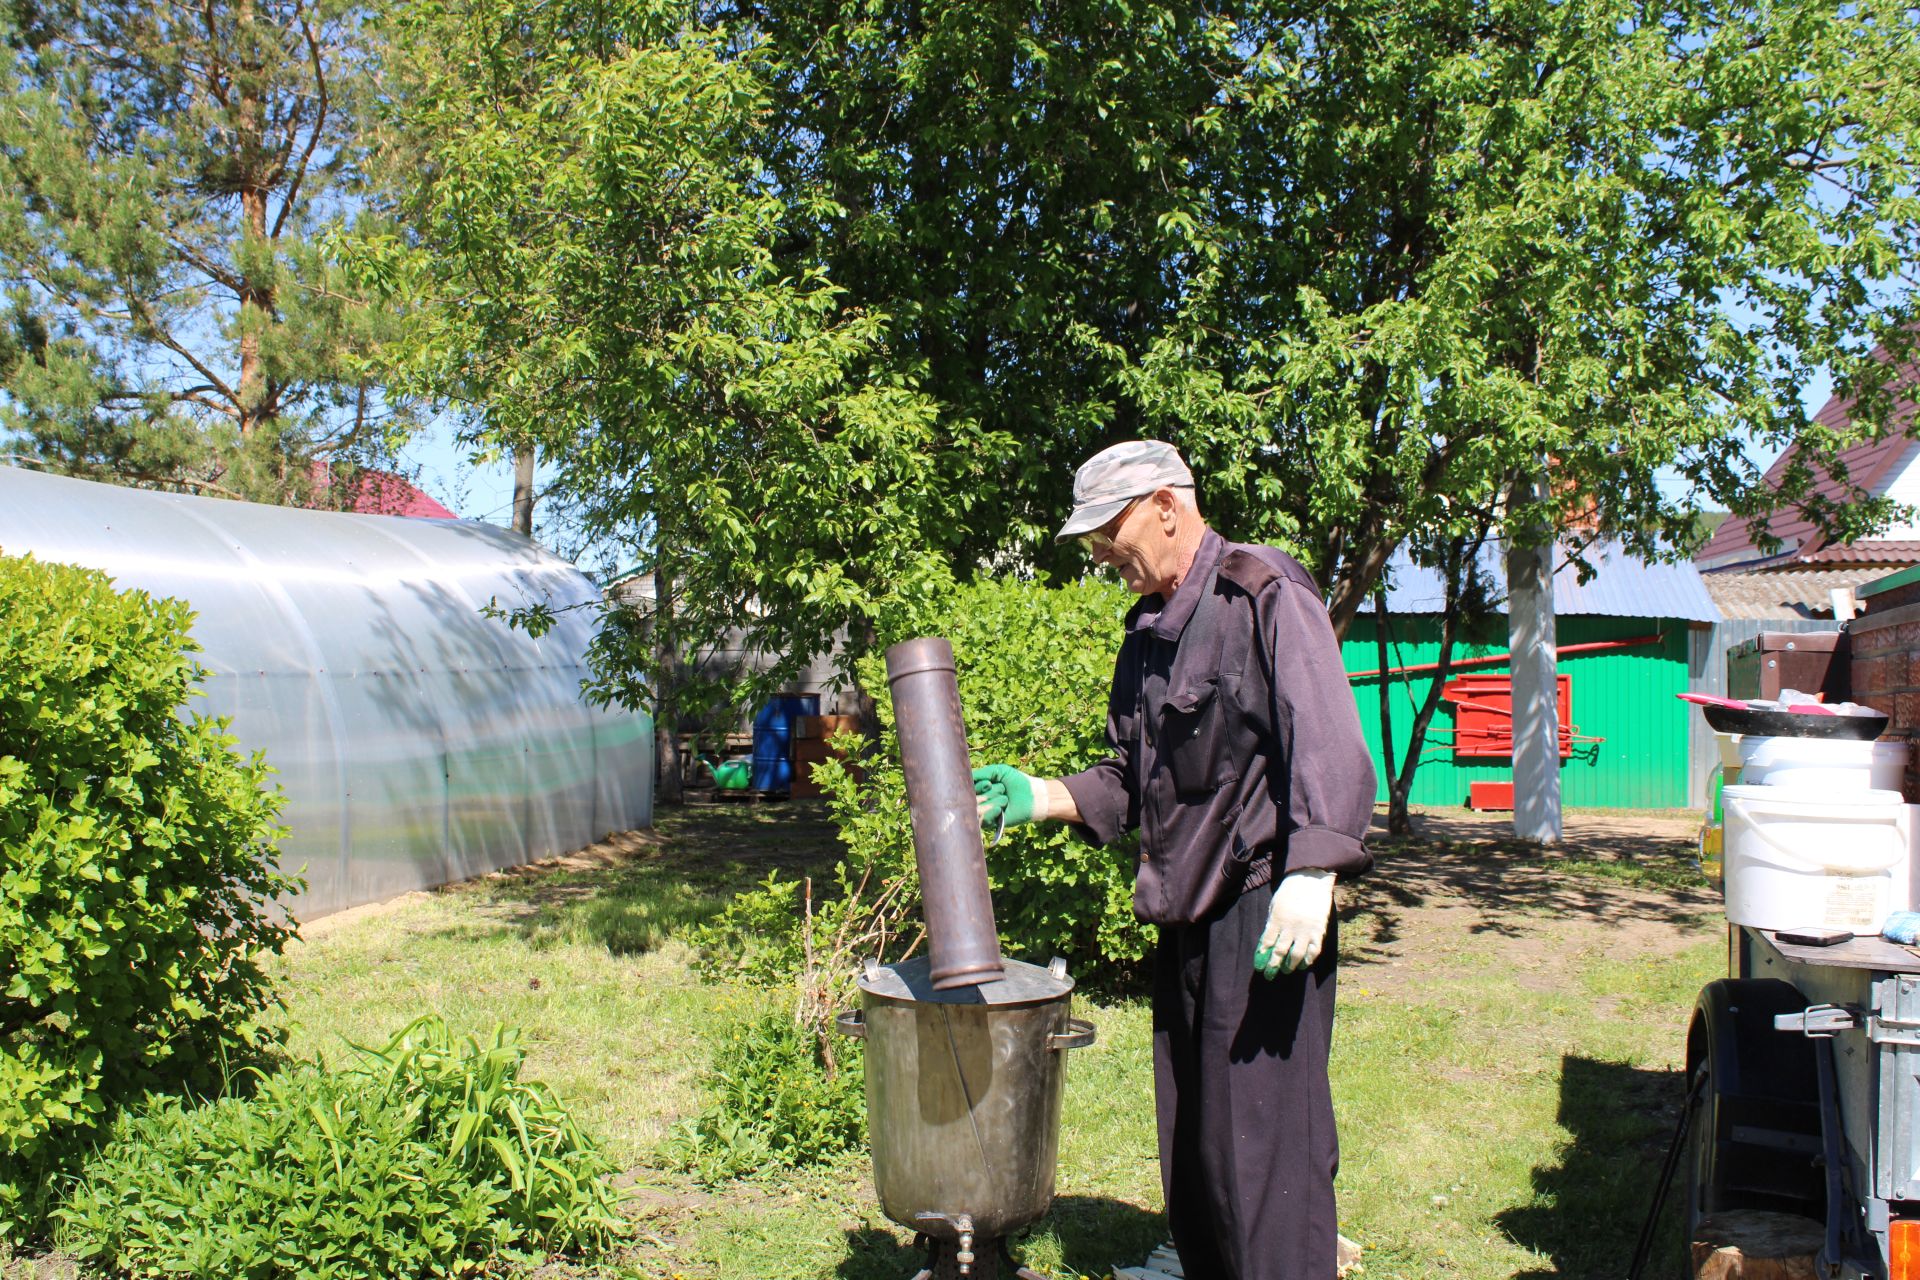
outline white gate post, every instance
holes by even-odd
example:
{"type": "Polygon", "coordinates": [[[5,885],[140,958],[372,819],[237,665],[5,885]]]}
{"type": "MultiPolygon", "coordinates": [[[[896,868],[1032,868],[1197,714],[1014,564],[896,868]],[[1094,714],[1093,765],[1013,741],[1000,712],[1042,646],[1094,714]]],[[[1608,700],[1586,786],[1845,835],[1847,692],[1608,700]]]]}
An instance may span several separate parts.
{"type": "Polygon", "coordinates": [[[1553,595],[1553,559],[1555,551],[1551,536],[1540,530],[1541,546],[1520,545],[1517,530],[1509,533],[1507,558],[1509,638],[1513,720],[1514,832],[1517,838],[1555,845],[1562,839],[1556,637],[1553,595]]]}

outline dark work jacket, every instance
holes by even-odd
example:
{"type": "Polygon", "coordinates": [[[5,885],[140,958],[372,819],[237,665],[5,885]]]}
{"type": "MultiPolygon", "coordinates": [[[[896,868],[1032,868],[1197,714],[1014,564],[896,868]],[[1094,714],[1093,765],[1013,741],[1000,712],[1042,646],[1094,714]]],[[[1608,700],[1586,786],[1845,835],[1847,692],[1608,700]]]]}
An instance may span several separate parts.
{"type": "Polygon", "coordinates": [[[1372,813],[1377,779],[1326,610],[1313,581],[1295,560],[1275,548],[1229,544],[1209,529],[1188,574],[1169,600],[1149,595],[1129,611],[1110,696],[1107,735],[1114,754],[1064,781],[1091,836],[1106,844],[1138,826],[1142,834],[1133,905],[1141,920],[1164,924],[1190,924],[1220,913],[1240,894],[1295,869],[1320,868],[1351,878],[1372,865],[1363,841],[1372,813]]]}

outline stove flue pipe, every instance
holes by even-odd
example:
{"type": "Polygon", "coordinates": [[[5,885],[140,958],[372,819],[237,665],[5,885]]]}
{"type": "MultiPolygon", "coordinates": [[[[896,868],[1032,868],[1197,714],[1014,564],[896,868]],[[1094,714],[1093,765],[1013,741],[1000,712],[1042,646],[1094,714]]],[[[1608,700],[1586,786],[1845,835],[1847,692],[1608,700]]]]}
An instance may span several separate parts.
{"type": "Polygon", "coordinates": [[[1001,979],[1003,972],[984,859],[984,846],[976,806],[952,646],[944,637],[926,637],[895,644],[885,654],[923,899],[933,987],[947,989],[1001,979]]]}

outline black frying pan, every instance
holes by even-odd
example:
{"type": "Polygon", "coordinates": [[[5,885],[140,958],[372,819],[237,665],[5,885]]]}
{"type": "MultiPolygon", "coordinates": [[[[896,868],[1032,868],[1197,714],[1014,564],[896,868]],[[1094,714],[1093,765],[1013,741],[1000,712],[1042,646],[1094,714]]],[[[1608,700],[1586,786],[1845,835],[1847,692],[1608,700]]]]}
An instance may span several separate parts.
{"type": "Polygon", "coordinates": [[[1786,711],[1704,705],[1702,710],[1709,725],[1719,732],[1758,736],[1780,736],[1831,739],[1869,740],[1878,738],[1888,724],[1888,716],[1878,712],[1861,715],[1821,715],[1786,711]]]}

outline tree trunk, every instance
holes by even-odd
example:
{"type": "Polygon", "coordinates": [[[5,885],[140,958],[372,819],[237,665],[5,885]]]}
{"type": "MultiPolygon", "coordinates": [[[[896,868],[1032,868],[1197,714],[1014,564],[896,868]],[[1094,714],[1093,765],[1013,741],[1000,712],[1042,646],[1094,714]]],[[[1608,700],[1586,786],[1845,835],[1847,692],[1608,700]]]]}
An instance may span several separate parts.
{"type": "Polygon", "coordinates": [[[1391,692],[1392,678],[1388,632],[1388,614],[1386,591],[1377,589],[1374,594],[1377,664],[1380,674],[1378,688],[1378,717],[1383,767],[1390,786],[1396,775],[1394,756],[1391,707],[1391,692]]]}
{"type": "Polygon", "coordinates": [[[1441,701],[1445,682],[1449,672],[1457,629],[1457,613],[1452,606],[1454,594],[1450,579],[1448,595],[1449,608],[1443,616],[1439,652],[1432,682],[1411,726],[1408,746],[1402,759],[1400,772],[1394,780],[1389,797],[1388,829],[1391,835],[1405,837],[1413,834],[1410,816],[1410,797],[1427,731],[1441,701]]]}
{"type": "Polygon", "coordinates": [[[1361,603],[1373,590],[1399,542],[1382,535],[1376,530],[1370,530],[1353,539],[1355,545],[1345,548],[1347,554],[1338,574],[1327,586],[1329,617],[1336,639],[1343,639],[1361,603]]]}
{"type": "MultiPolygon", "coordinates": [[[[1507,562],[1514,797],[1514,834],[1519,839],[1557,845],[1562,835],[1559,730],[1557,722],[1557,671],[1553,587],[1554,542],[1550,529],[1519,527],[1509,518],[1507,562]]],[[[1545,475],[1516,483],[1510,510],[1531,497],[1546,496],[1545,475]]]]}
{"type": "MultiPolygon", "coordinates": [[[[240,300],[242,332],[240,342],[239,419],[242,439],[250,439],[266,416],[266,388],[258,327],[264,314],[269,313],[272,301],[270,288],[264,288],[251,278],[243,282],[240,300]]],[[[248,238],[258,235],[264,236],[266,195],[264,191],[250,188],[241,194],[248,238]]]]}
{"type": "Polygon", "coordinates": [[[533,530],[534,488],[535,462],[536,458],[534,445],[528,444],[519,446],[515,450],[515,470],[512,525],[513,530],[531,538],[533,530]]]}
{"type": "MultiPolygon", "coordinates": [[[[255,21],[252,0],[243,0],[236,10],[236,46],[240,52],[235,80],[236,135],[233,144],[239,153],[240,197],[243,219],[242,235],[245,242],[264,243],[267,238],[268,175],[262,170],[271,163],[265,148],[264,70],[252,48],[250,29],[255,21]]],[[[242,440],[252,438],[261,423],[272,416],[258,330],[273,312],[274,296],[271,274],[265,282],[256,277],[257,261],[249,255],[243,262],[239,299],[241,323],[238,423],[242,440]]]]}
{"type": "Polygon", "coordinates": [[[1483,523],[1472,539],[1460,538],[1451,543],[1441,558],[1445,590],[1439,650],[1431,684],[1410,728],[1409,742],[1389,795],[1388,830],[1393,836],[1411,836],[1410,795],[1424,747],[1425,736],[1441,701],[1468,594],[1467,587],[1490,527],[1483,523]]]}
{"type": "Polygon", "coordinates": [[[658,677],[665,687],[656,691],[655,706],[656,750],[659,763],[659,784],[656,796],[658,803],[676,805],[684,802],[683,778],[685,766],[681,756],[677,726],[671,703],[672,686],[678,669],[678,657],[671,623],[673,608],[673,580],[664,550],[657,547],[654,586],[653,636],[655,640],[658,677]]]}
{"type": "MultiPolygon", "coordinates": [[[[867,744],[876,745],[880,742],[881,724],[876,702],[870,692],[855,679],[851,686],[851,698],[857,731],[867,744]]],[[[870,620],[861,620],[861,652],[871,652],[877,646],[877,638],[874,626],[870,620]]]]}

